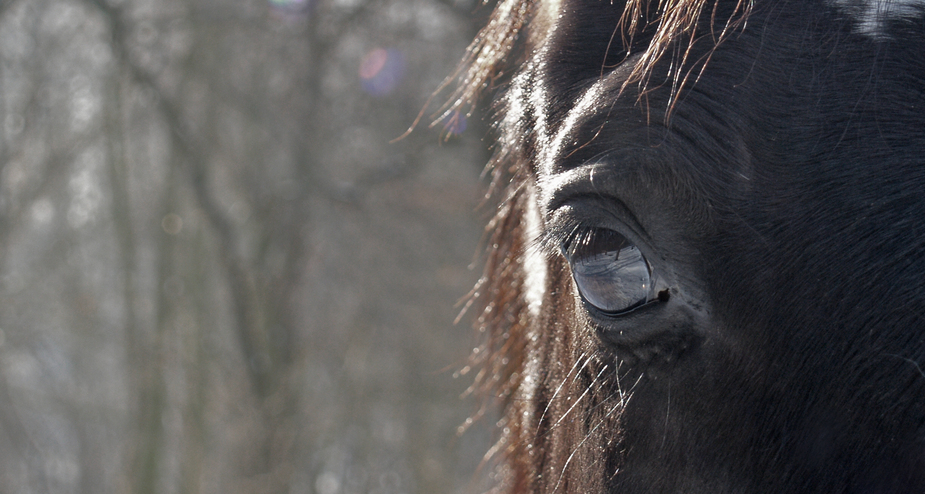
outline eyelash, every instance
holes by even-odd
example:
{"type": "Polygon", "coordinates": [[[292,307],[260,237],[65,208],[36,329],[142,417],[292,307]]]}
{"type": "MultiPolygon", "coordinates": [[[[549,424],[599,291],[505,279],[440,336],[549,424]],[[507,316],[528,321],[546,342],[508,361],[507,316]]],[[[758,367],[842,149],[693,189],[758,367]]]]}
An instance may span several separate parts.
{"type": "Polygon", "coordinates": [[[577,246],[576,240],[580,240],[594,235],[594,233],[600,228],[578,224],[565,227],[553,226],[544,230],[537,242],[537,248],[548,257],[553,257],[557,255],[561,255],[568,258],[569,254],[574,253],[568,250],[569,246],[577,246]]]}
{"type": "Polygon", "coordinates": [[[553,226],[543,231],[535,246],[538,250],[548,257],[553,257],[557,255],[561,255],[568,259],[573,255],[578,247],[585,246],[598,240],[603,232],[614,231],[610,229],[582,224],[576,224],[564,227],[560,226],[553,226]]]}
{"type": "Polygon", "coordinates": [[[578,249],[582,248],[586,248],[598,242],[603,234],[609,230],[594,227],[584,226],[578,226],[561,242],[560,249],[562,254],[569,258],[575,255],[578,249]]]}

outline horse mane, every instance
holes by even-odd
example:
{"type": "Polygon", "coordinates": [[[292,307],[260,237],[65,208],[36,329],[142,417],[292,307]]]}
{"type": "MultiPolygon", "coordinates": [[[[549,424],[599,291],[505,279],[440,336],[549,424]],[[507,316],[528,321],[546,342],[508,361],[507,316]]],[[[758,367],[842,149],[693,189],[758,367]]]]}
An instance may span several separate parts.
{"type": "MultiPolygon", "coordinates": [[[[695,43],[699,38],[698,25],[708,0],[627,0],[615,33],[619,34],[627,57],[637,41],[642,41],[644,48],[624,86],[639,84],[641,96],[650,82],[653,67],[670,49],[675,58],[670,75],[673,97],[686,85],[695,68],[699,67],[697,75],[703,70],[710,55],[689,67],[688,58],[695,43]],[[687,44],[674,46],[673,40],[687,38],[687,44]]],[[[524,34],[524,28],[536,14],[537,0],[499,0],[488,22],[469,45],[457,70],[444,85],[449,85],[453,79],[458,78],[458,84],[444,108],[444,117],[463,110],[468,115],[485,90],[495,86],[495,82],[506,74],[506,68],[516,62],[515,50],[524,34]]],[[[752,9],[754,0],[738,0],[718,33],[715,28],[721,0],[714,0],[710,17],[708,37],[716,48],[736,30],[743,28],[752,9]]]]}

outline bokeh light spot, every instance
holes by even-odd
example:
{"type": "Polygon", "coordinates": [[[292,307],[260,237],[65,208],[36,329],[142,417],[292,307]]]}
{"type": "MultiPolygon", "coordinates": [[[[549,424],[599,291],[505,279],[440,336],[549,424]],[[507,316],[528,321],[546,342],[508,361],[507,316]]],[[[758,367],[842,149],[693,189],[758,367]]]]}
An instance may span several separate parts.
{"type": "Polygon", "coordinates": [[[368,93],[375,96],[385,96],[394,90],[403,77],[405,68],[404,57],[400,50],[377,48],[368,52],[361,62],[358,73],[364,90],[368,93]]]}
{"type": "Polygon", "coordinates": [[[362,61],[359,70],[359,74],[362,79],[367,80],[374,78],[382,70],[386,63],[388,58],[388,51],[378,47],[367,54],[362,61]]]}
{"type": "Polygon", "coordinates": [[[174,213],[169,213],[163,217],[161,224],[162,228],[167,234],[171,235],[175,235],[179,234],[182,230],[183,226],[183,222],[182,218],[178,215],[174,213]]]}
{"type": "Polygon", "coordinates": [[[461,134],[467,129],[467,122],[466,115],[459,111],[453,111],[445,116],[442,121],[444,130],[448,135],[453,136],[461,134]]]}

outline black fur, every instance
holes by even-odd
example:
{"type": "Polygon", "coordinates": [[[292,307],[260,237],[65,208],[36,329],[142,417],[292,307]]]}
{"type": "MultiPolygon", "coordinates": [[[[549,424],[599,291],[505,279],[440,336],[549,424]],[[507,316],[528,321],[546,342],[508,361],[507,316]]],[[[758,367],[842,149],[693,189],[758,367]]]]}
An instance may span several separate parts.
{"type": "Polygon", "coordinates": [[[509,46],[501,55],[470,59],[484,74],[512,61],[516,72],[499,97],[496,174],[510,183],[504,205],[494,224],[494,247],[478,294],[487,309],[479,321],[487,335],[482,386],[504,399],[498,487],[507,492],[722,493],[925,493],[925,16],[922,11],[883,20],[878,34],[864,33],[851,10],[835,1],[755,1],[744,16],[741,2],[706,2],[692,25],[679,30],[644,78],[634,71],[664,13],[642,1],[639,28],[628,33],[623,3],[596,0],[514,1],[526,25],[486,31],[473,50],[492,44],[509,46]],[[579,227],[619,231],[643,252],[662,291],[654,301],[626,314],[607,315],[584,301],[576,289],[562,243],[579,227]],[[547,266],[540,312],[530,311],[528,293],[527,256],[538,256],[547,266]],[[540,231],[525,227],[532,210],[540,231]],[[742,21],[719,36],[730,19],[742,21]]]}

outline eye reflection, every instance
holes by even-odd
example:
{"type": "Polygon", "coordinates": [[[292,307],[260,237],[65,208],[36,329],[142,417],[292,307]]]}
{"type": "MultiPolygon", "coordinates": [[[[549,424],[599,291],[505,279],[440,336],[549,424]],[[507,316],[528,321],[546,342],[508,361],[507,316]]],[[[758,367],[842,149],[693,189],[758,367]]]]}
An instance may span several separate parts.
{"type": "Polygon", "coordinates": [[[647,262],[640,250],[623,236],[611,230],[593,229],[575,237],[566,250],[573,277],[581,295],[587,303],[604,312],[611,314],[618,314],[632,309],[647,302],[651,293],[651,273],[647,262]]]}

